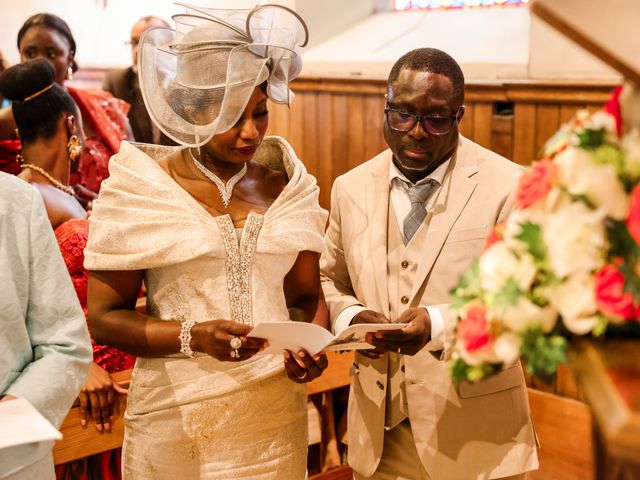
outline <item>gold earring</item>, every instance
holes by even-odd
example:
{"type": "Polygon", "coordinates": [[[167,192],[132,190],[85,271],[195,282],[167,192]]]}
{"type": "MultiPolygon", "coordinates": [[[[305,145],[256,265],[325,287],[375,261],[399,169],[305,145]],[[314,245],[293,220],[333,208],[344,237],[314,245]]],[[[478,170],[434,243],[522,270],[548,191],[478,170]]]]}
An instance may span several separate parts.
{"type": "Polygon", "coordinates": [[[69,138],[67,146],[68,152],[68,156],[70,161],[74,162],[78,160],[82,153],[83,147],[77,135],[74,134],[69,138]]]}
{"type": "Polygon", "coordinates": [[[19,152],[16,155],[16,161],[20,164],[18,165],[23,165],[24,163],[24,159],[22,155],[21,156],[21,151],[17,151],[19,152]]]}
{"type": "Polygon", "coordinates": [[[67,72],[66,80],[72,80],[73,76],[73,70],[72,66],[69,66],[67,72]]]}

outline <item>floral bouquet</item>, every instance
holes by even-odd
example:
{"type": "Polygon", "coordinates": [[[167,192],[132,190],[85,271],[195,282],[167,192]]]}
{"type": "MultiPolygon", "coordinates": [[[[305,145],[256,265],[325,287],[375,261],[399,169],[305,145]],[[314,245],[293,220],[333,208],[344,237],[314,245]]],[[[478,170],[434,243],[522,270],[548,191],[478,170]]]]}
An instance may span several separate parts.
{"type": "Polygon", "coordinates": [[[477,381],[524,357],[529,372],[552,374],[559,363],[564,361],[569,336],[576,335],[602,336],[608,328],[618,325],[640,329],[640,141],[637,128],[621,138],[615,116],[602,112],[591,114],[581,111],[544,146],[544,158],[538,161],[522,176],[515,195],[515,208],[507,220],[492,232],[481,256],[464,275],[452,292],[452,303],[459,319],[453,342],[450,366],[454,381],[477,381]]]}

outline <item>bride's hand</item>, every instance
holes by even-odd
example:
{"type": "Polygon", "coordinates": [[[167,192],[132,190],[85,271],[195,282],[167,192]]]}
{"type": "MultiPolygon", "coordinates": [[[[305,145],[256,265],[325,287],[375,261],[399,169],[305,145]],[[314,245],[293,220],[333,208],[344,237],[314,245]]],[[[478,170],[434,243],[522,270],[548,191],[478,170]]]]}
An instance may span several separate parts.
{"type": "Polygon", "coordinates": [[[306,350],[302,349],[296,354],[288,350],[284,351],[285,365],[285,370],[290,379],[297,383],[305,383],[313,380],[321,375],[328,365],[328,360],[326,354],[321,353],[311,356],[306,350]]]}
{"type": "Polygon", "coordinates": [[[192,342],[193,350],[205,353],[221,361],[239,361],[246,360],[267,347],[267,340],[245,336],[254,328],[252,326],[236,322],[224,320],[214,320],[209,322],[196,323],[192,329],[192,342]],[[232,344],[232,339],[238,338],[240,342],[236,349],[232,344]]]}

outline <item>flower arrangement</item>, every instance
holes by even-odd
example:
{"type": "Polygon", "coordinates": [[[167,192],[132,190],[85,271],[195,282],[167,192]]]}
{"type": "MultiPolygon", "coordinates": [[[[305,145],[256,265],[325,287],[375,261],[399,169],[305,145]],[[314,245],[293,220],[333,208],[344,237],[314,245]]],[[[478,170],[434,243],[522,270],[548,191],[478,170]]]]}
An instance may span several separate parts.
{"type": "Polygon", "coordinates": [[[543,151],[544,157],[523,174],[515,194],[515,207],[508,219],[491,233],[481,256],[462,277],[452,292],[452,304],[459,318],[453,341],[450,368],[454,381],[477,381],[524,357],[529,372],[552,374],[559,363],[564,361],[570,335],[600,336],[617,324],[640,329],[640,158],[640,135],[637,128],[621,138],[618,120],[609,113],[580,111],[549,140],[543,151]]]}

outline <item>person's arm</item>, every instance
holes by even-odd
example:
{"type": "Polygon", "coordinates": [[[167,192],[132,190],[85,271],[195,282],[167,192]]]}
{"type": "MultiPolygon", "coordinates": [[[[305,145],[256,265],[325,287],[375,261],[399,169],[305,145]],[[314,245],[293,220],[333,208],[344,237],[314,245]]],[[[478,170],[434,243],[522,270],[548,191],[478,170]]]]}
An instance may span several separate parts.
{"type": "MultiPolygon", "coordinates": [[[[295,263],[284,279],[284,289],[287,306],[291,312],[301,312],[301,320],[317,324],[325,328],[329,328],[328,312],[326,306],[320,283],[319,268],[319,254],[311,251],[304,251],[299,253],[295,263]]],[[[311,357],[304,349],[298,352],[285,351],[285,369],[289,378],[298,383],[304,383],[319,377],[329,364],[326,356],[323,352],[311,357]]]]}
{"type": "MultiPolygon", "coordinates": [[[[135,305],[144,275],[144,271],[91,271],[89,275],[88,296],[88,312],[91,329],[96,342],[113,346],[125,352],[142,357],[156,357],[178,353],[181,347],[180,338],[182,322],[177,320],[162,320],[135,311],[135,305]]],[[[245,337],[251,329],[250,325],[224,320],[192,319],[198,321],[191,329],[191,351],[205,353],[223,361],[246,360],[264,348],[264,340],[245,337]],[[242,341],[242,346],[239,350],[239,358],[231,358],[230,340],[237,335],[242,341]]]]}
{"type": "Polygon", "coordinates": [[[33,359],[4,393],[9,396],[27,399],[32,405],[57,427],[61,424],[86,378],[92,359],[92,351],[84,315],[80,305],[38,192],[34,188],[32,197],[30,227],[28,234],[29,248],[29,296],[25,322],[33,352],[33,359]]]}
{"type": "Polygon", "coordinates": [[[319,253],[308,251],[304,251],[299,253],[295,263],[284,279],[284,289],[287,306],[293,314],[294,320],[298,320],[314,323],[329,329],[328,313],[322,292],[320,281],[319,268],[319,253]],[[302,312],[301,319],[294,312],[302,312]]]}

